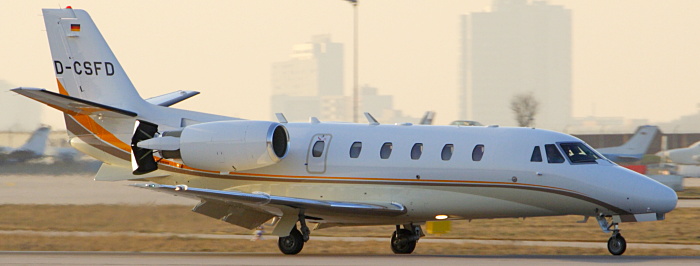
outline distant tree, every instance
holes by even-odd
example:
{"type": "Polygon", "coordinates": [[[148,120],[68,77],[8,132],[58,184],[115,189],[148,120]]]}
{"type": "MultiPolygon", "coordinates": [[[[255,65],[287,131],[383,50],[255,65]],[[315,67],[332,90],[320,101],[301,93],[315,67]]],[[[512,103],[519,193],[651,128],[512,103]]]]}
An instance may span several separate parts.
{"type": "Polygon", "coordinates": [[[538,111],[538,107],[539,103],[535,98],[532,93],[524,93],[522,94],[515,95],[511,101],[511,109],[514,113],[518,126],[525,127],[530,127],[534,126],[534,118],[538,111]]]}

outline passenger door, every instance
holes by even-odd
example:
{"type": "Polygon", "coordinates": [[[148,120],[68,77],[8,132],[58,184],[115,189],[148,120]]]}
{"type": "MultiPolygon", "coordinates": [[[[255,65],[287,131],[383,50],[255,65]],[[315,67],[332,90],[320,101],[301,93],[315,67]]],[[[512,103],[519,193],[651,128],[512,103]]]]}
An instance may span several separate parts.
{"type": "Polygon", "coordinates": [[[324,173],[326,170],[326,162],[328,150],[332,136],[329,134],[317,134],[312,137],[308,150],[307,159],[307,171],[310,173],[324,173]]]}

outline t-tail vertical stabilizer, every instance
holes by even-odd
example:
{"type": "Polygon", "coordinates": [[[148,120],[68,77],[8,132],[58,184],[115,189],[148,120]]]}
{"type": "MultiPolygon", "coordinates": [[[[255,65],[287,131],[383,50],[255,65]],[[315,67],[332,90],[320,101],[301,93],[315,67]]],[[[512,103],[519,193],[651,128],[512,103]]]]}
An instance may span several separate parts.
{"type": "Polygon", "coordinates": [[[27,142],[15,151],[27,151],[32,153],[37,156],[41,156],[45,153],[48,136],[50,132],[50,127],[46,126],[42,126],[33,132],[33,133],[27,142]]]}
{"type": "Polygon", "coordinates": [[[659,131],[657,126],[645,125],[647,126],[640,126],[632,137],[627,142],[620,146],[603,148],[596,149],[607,158],[618,163],[628,163],[640,160],[647,151],[659,131]]]}
{"type": "Polygon", "coordinates": [[[146,103],[139,95],[112,51],[87,12],[70,8],[64,9],[42,9],[55,72],[57,79],[59,90],[61,94],[127,110],[138,112],[146,103]]]}

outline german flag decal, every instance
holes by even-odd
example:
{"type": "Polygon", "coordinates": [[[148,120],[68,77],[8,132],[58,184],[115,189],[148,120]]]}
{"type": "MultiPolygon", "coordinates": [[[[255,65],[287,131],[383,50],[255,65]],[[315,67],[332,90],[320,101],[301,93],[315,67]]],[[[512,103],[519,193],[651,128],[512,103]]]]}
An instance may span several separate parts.
{"type": "Polygon", "coordinates": [[[80,31],[80,24],[71,24],[71,31],[80,31]]]}

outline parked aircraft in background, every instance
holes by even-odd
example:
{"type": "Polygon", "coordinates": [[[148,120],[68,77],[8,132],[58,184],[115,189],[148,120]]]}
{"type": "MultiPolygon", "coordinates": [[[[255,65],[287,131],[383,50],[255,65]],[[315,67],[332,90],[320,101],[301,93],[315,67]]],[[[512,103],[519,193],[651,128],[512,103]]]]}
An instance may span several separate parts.
{"type": "Polygon", "coordinates": [[[608,241],[608,250],[615,255],[623,254],[627,243],[620,233],[619,223],[662,220],[676,206],[677,196],[673,190],[653,180],[612,163],[582,141],[567,134],[531,128],[431,126],[405,124],[381,125],[367,113],[368,123],[324,123],[313,117],[308,123],[287,123],[283,115],[278,115],[279,122],[245,120],[166,107],[148,102],[141,98],[86,11],[68,9],[44,9],[43,13],[56,74],[59,93],[33,88],[18,88],[13,91],[46,104],[63,112],[72,146],[104,162],[96,176],[95,180],[136,180],[153,182],[133,186],[201,200],[193,211],[243,227],[252,229],[272,219],[277,223],[271,234],[279,236],[278,247],[286,255],[300,252],[314,229],[363,225],[396,225],[396,230],[391,235],[390,248],[397,254],[413,253],[417,242],[424,234],[421,225],[428,221],[569,215],[594,216],[603,231],[612,234],[608,241]]]}
{"type": "Polygon", "coordinates": [[[43,157],[46,149],[46,145],[51,127],[46,126],[42,126],[35,130],[25,144],[17,148],[5,147],[0,147],[0,163],[13,163],[22,162],[43,157]]]}
{"type": "Polygon", "coordinates": [[[426,112],[419,122],[420,125],[432,125],[436,114],[434,111],[426,111],[426,112]]]}
{"type": "Polygon", "coordinates": [[[687,165],[700,165],[700,142],[697,142],[685,148],[680,148],[663,151],[658,152],[656,155],[662,157],[662,159],[666,159],[666,161],[678,164],[687,165]]]}
{"type": "Polygon", "coordinates": [[[648,150],[651,144],[659,131],[657,126],[644,125],[646,126],[640,126],[635,133],[627,142],[620,146],[612,147],[598,148],[597,151],[610,160],[617,163],[629,163],[641,160],[648,150]]]}
{"type": "Polygon", "coordinates": [[[58,161],[63,162],[73,162],[79,160],[84,157],[84,154],[78,151],[72,147],[46,147],[45,157],[49,157],[53,158],[54,162],[58,161]]]}

